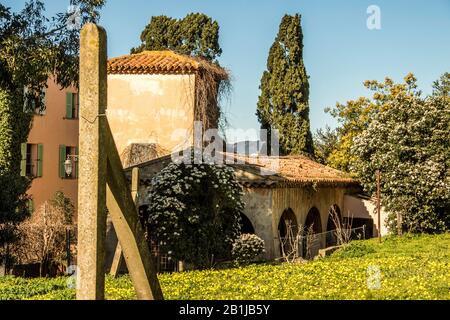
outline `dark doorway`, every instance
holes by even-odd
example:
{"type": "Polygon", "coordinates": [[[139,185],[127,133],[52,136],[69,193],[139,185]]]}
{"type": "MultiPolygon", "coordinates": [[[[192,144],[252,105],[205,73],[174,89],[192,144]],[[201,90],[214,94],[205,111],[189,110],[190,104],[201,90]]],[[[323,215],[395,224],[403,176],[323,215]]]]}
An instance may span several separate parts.
{"type": "Polygon", "coordinates": [[[342,222],[343,224],[341,213],[339,207],[336,205],[332,205],[334,206],[331,206],[329,211],[327,224],[326,245],[327,247],[336,245],[337,243],[337,237],[336,232],[338,232],[337,229],[341,229],[343,227],[342,222]]]}
{"type": "Polygon", "coordinates": [[[149,215],[149,209],[148,205],[143,205],[139,207],[139,217],[144,230],[147,241],[153,258],[156,266],[156,270],[158,273],[163,272],[171,272],[178,271],[178,261],[171,259],[167,253],[160,246],[160,242],[155,235],[155,231],[150,228],[147,222],[149,215]]]}
{"type": "Polygon", "coordinates": [[[302,246],[302,257],[307,259],[311,259],[317,255],[319,250],[321,246],[321,240],[320,235],[315,235],[322,232],[322,226],[321,222],[320,213],[316,207],[312,207],[309,211],[306,218],[303,231],[303,236],[301,240],[302,246]]]}
{"type": "Polygon", "coordinates": [[[312,226],[313,233],[321,233],[322,231],[322,226],[321,221],[320,214],[317,208],[313,207],[309,210],[309,211],[305,221],[305,231],[306,231],[312,226]]]}
{"type": "Polygon", "coordinates": [[[245,214],[241,213],[241,234],[255,234],[255,231],[253,226],[250,220],[245,214]]]}
{"type": "Polygon", "coordinates": [[[280,219],[278,226],[278,230],[280,241],[280,255],[286,254],[293,249],[291,244],[292,240],[296,237],[298,230],[298,226],[296,218],[294,212],[289,208],[283,211],[283,213],[280,219]]]}

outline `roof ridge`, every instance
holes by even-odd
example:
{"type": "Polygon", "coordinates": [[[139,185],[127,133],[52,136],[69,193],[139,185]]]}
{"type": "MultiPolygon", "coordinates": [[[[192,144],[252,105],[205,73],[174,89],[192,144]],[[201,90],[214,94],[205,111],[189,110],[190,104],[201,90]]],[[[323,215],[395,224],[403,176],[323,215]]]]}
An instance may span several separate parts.
{"type": "MultiPolygon", "coordinates": [[[[108,73],[139,73],[152,72],[175,73],[190,73],[200,71],[200,69],[206,69],[213,68],[216,66],[209,66],[211,62],[195,57],[179,53],[173,50],[144,50],[140,52],[111,58],[108,59],[108,73]]],[[[222,70],[217,70],[214,71],[220,74],[222,70]]]]}

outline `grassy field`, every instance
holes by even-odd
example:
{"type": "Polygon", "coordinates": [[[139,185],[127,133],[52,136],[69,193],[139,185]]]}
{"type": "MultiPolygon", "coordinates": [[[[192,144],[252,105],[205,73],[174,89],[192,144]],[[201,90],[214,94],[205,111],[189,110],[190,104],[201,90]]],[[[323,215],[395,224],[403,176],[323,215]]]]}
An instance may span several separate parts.
{"type": "MultiPolygon", "coordinates": [[[[262,264],[230,269],[198,271],[160,275],[159,279],[166,299],[450,299],[450,233],[432,236],[426,235],[414,236],[408,235],[401,238],[393,237],[384,238],[381,245],[375,240],[355,241],[330,257],[306,263],[288,264],[262,264]]],[[[26,279],[10,277],[0,278],[0,299],[74,299],[75,295],[74,289],[70,289],[71,279],[62,277],[51,279],[26,279]]],[[[135,295],[129,277],[125,276],[117,279],[107,278],[106,285],[106,294],[108,299],[134,299],[135,295]]]]}

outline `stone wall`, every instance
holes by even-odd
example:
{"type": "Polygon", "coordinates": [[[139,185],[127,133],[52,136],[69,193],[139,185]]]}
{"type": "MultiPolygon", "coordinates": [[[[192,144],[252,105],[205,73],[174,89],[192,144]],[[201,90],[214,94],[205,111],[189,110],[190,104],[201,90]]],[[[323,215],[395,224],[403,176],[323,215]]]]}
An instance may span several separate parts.
{"type": "Polygon", "coordinates": [[[265,241],[266,254],[266,258],[270,259],[275,255],[274,246],[274,240],[272,224],[272,189],[266,188],[244,188],[244,197],[243,199],[245,204],[244,213],[249,219],[253,226],[256,234],[265,241]]]}
{"type": "MultiPolygon", "coordinates": [[[[344,217],[364,219],[373,219],[373,228],[372,232],[373,236],[377,236],[380,229],[378,225],[378,219],[376,202],[376,198],[365,198],[349,195],[344,196],[344,202],[345,210],[343,213],[344,217]]],[[[388,213],[384,208],[385,207],[380,207],[381,219],[381,236],[386,236],[389,232],[387,225],[387,221],[388,213]]]]}

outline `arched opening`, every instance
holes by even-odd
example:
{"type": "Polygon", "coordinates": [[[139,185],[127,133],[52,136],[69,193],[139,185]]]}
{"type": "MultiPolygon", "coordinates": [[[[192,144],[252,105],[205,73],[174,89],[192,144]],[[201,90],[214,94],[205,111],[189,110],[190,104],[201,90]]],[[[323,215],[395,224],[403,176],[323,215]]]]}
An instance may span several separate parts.
{"type": "Polygon", "coordinates": [[[328,215],[327,228],[326,241],[326,245],[327,247],[337,245],[338,241],[338,237],[337,232],[341,232],[339,231],[342,230],[343,225],[341,213],[340,208],[335,204],[330,207],[328,215]]]}
{"type": "Polygon", "coordinates": [[[293,250],[293,244],[298,231],[298,226],[296,218],[294,212],[289,208],[284,210],[281,216],[278,226],[278,233],[280,241],[280,252],[281,256],[286,256],[290,254],[293,250]]]}
{"type": "Polygon", "coordinates": [[[321,246],[321,241],[320,236],[315,235],[322,232],[322,225],[320,215],[320,213],[316,207],[312,207],[309,211],[306,218],[303,231],[302,244],[302,256],[307,259],[311,259],[317,255],[319,250],[321,246]]]}
{"type": "Polygon", "coordinates": [[[255,234],[255,231],[253,226],[249,218],[243,213],[241,213],[241,224],[240,222],[241,228],[241,234],[255,234]]]}
{"type": "Polygon", "coordinates": [[[309,211],[305,221],[305,230],[312,228],[312,232],[315,234],[316,233],[321,233],[322,231],[322,226],[321,221],[320,214],[317,208],[316,207],[312,207],[309,211]]]}

